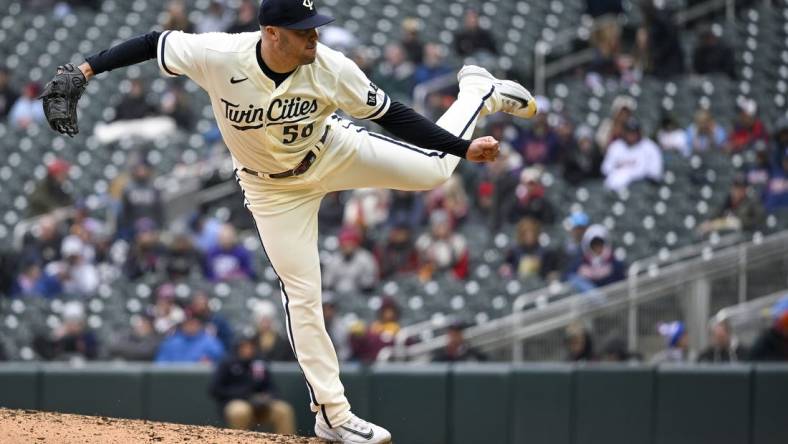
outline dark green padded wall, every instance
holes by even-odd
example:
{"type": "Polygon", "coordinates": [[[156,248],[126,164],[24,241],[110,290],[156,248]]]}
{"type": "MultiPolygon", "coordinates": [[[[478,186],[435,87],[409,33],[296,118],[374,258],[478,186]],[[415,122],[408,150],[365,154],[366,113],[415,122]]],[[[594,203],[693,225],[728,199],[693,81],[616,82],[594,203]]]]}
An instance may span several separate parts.
{"type": "Polygon", "coordinates": [[[788,365],[760,364],[755,367],[752,398],[753,402],[752,416],[753,424],[753,435],[752,444],[784,444],[788,439],[788,365]]]}
{"type": "Polygon", "coordinates": [[[622,367],[605,365],[601,366],[580,366],[574,373],[573,425],[572,429],[574,435],[573,444],[629,444],[639,442],[648,443],[648,439],[643,438],[652,435],[651,413],[653,409],[654,369],[647,366],[622,367]]]}
{"type": "Polygon", "coordinates": [[[531,364],[514,366],[512,372],[512,404],[511,443],[546,444],[570,444],[571,410],[572,366],[563,364],[531,364]]]}
{"type": "Polygon", "coordinates": [[[144,417],[143,404],[143,381],[144,375],[140,368],[135,366],[107,366],[82,368],[63,365],[49,365],[41,368],[41,402],[39,407],[41,410],[126,418],[137,418],[144,417]]]}
{"type": "Polygon", "coordinates": [[[498,443],[509,442],[511,418],[511,374],[509,364],[457,364],[452,371],[451,388],[450,415],[451,439],[452,444],[475,444],[483,442],[498,443]]]}
{"type": "Polygon", "coordinates": [[[699,366],[664,366],[658,369],[658,378],[656,386],[655,435],[655,444],[740,444],[749,442],[750,429],[750,396],[751,370],[750,366],[699,366]]]}
{"type": "Polygon", "coordinates": [[[448,365],[435,364],[428,367],[399,364],[392,364],[371,368],[371,420],[379,424],[384,424],[398,443],[431,444],[448,443],[448,418],[449,369],[448,365]]]}
{"type": "Polygon", "coordinates": [[[39,397],[39,374],[37,365],[23,364],[5,364],[0,367],[0,407],[29,409],[33,409],[37,408],[39,397]]]}
{"type": "Polygon", "coordinates": [[[217,404],[209,395],[209,386],[213,370],[208,366],[168,365],[153,367],[148,373],[144,392],[145,406],[148,418],[153,420],[189,424],[196,424],[221,425],[217,404]]]}

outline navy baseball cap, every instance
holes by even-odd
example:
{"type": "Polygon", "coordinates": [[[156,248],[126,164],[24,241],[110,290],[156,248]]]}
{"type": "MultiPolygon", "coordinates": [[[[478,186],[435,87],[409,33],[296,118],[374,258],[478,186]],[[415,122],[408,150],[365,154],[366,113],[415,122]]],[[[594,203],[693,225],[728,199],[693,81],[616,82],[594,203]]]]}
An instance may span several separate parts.
{"type": "Polygon", "coordinates": [[[275,26],[284,28],[301,30],[319,27],[334,21],[334,17],[318,14],[315,8],[315,0],[262,0],[259,10],[258,18],[260,26],[275,26]]]}

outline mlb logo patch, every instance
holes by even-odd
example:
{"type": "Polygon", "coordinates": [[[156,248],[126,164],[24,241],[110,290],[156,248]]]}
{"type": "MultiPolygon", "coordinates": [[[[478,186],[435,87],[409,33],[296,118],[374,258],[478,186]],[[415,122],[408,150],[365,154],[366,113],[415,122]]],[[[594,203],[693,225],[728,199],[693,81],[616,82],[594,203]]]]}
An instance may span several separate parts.
{"type": "Polygon", "coordinates": [[[369,91],[368,94],[367,101],[367,105],[371,106],[375,106],[377,103],[377,95],[375,91],[369,91]]]}

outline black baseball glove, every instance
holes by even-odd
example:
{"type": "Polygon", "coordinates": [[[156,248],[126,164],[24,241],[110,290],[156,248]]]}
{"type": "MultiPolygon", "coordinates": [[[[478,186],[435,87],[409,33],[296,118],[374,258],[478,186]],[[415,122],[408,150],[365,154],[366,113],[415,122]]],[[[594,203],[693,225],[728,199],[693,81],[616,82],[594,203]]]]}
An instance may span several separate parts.
{"type": "Polygon", "coordinates": [[[58,67],[57,73],[45,87],[39,98],[43,100],[43,107],[46,118],[53,130],[72,137],[79,132],[77,114],[77,104],[86,87],[87,81],[81,70],[72,64],[68,64],[58,67]]]}

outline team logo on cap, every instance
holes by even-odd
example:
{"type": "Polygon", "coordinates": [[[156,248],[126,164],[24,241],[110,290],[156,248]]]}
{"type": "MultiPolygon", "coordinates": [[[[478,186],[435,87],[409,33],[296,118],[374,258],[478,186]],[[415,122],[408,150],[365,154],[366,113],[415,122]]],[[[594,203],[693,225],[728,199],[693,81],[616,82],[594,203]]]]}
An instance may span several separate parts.
{"type": "Polygon", "coordinates": [[[314,0],[304,0],[303,3],[303,5],[311,10],[313,10],[314,2],[314,0]]]}

